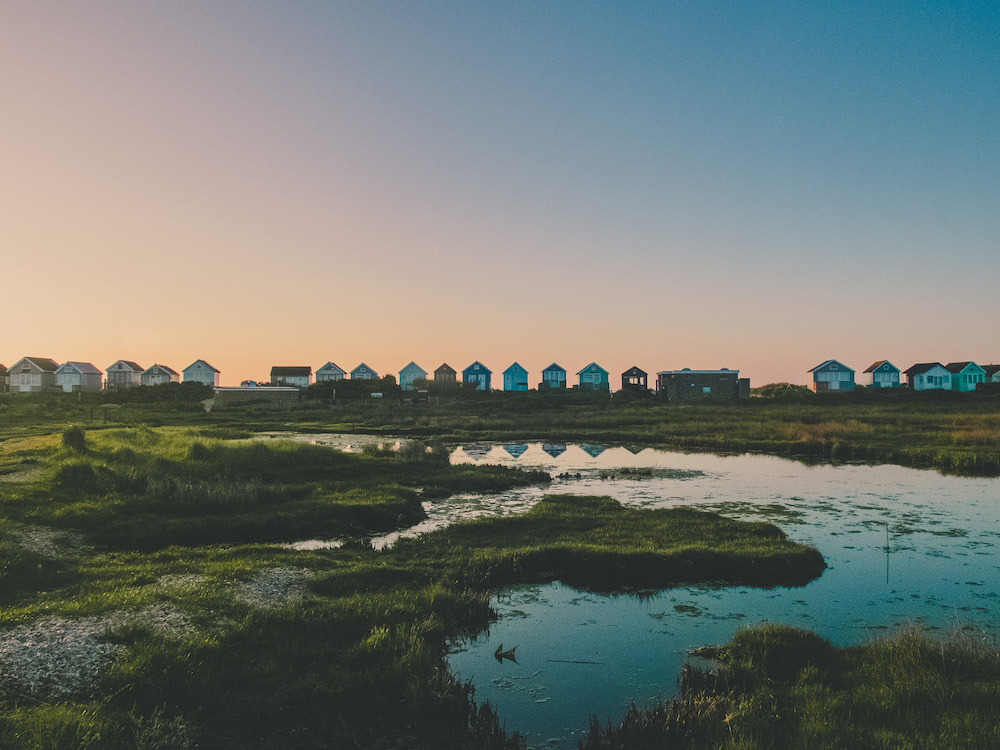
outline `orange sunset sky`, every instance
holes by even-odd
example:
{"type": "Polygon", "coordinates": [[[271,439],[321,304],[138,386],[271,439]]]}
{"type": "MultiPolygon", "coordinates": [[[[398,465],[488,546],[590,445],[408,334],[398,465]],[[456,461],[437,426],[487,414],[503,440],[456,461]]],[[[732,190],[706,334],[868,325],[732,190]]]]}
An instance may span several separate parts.
{"type": "Polygon", "coordinates": [[[271,365],[369,364],[381,373],[396,373],[412,359],[429,371],[445,361],[460,370],[478,359],[498,374],[515,360],[528,368],[532,385],[553,360],[574,373],[594,360],[616,375],[634,364],[646,370],[736,368],[756,384],[808,381],[807,369],[833,357],[858,370],[886,357],[902,368],[924,361],[1000,362],[996,320],[1000,249],[1000,57],[995,53],[1000,11],[995,3],[837,3],[833,4],[352,2],[8,2],[0,13],[0,128],[5,146],[0,181],[0,364],[28,355],[91,362],[103,369],[119,358],[180,368],[201,357],[220,369],[224,386],[267,376],[271,365]]]}

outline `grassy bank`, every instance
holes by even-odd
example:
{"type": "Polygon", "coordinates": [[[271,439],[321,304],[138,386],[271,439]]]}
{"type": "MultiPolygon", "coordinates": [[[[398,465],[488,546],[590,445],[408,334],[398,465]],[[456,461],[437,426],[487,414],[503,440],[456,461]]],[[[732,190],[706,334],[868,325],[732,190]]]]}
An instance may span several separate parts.
{"type": "Polygon", "coordinates": [[[714,514],[684,508],[652,510],[627,509],[611,498],[567,495],[547,496],[526,514],[460,524],[438,533],[401,541],[391,553],[422,564],[448,565],[464,571],[462,580],[477,588],[496,588],[513,583],[559,581],[582,587],[610,591],[664,587],[683,583],[713,581],[769,586],[803,584],[818,576],[826,566],[816,549],[790,542],[782,531],[771,524],[733,521],[714,514]]]}
{"type": "Polygon", "coordinates": [[[621,725],[613,728],[593,724],[583,750],[646,750],[681,747],[697,750],[703,748],[838,750],[845,748],[956,750],[996,747],[1000,736],[1000,654],[997,642],[962,631],[935,639],[920,631],[909,630],[863,645],[839,649],[810,632],[782,626],[766,626],[739,632],[729,644],[712,652],[722,667],[715,673],[686,669],[682,679],[682,699],[647,707],[631,707],[621,725]]]}
{"type": "Polygon", "coordinates": [[[807,460],[857,461],[894,464],[974,475],[1000,476],[1000,399],[992,395],[960,394],[932,394],[905,392],[894,394],[810,394],[804,399],[790,400],[756,398],[733,404],[673,405],[647,401],[633,402],[603,398],[581,403],[581,397],[566,400],[537,398],[518,401],[513,394],[493,394],[496,398],[461,403],[373,409],[334,406],[325,413],[304,411],[295,418],[296,426],[322,430],[367,431],[419,437],[434,435],[446,441],[495,440],[542,440],[591,442],[717,452],[755,452],[807,460]]]}
{"type": "Polygon", "coordinates": [[[240,429],[362,433],[404,436],[450,443],[483,440],[528,440],[579,441],[718,452],[756,452],[807,460],[860,461],[898,464],[972,475],[1000,476],[1000,396],[994,393],[913,392],[908,389],[826,394],[794,393],[727,404],[673,404],[588,393],[470,393],[418,404],[395,401],[328,401],[304,398],[296,408],[282,411],[244,409],[206,412],[198,399],[206,394],[149,389],[142,401],[107,402],[101,399],[122,398],[113,394],[11,394],[0,400],[0,422],[9,436],[42,434],[54,423],[83,423],[89,430],[125,424],[175,425],[240,429]]]}
{"type": "Polygon", "coordinates": [[[438,502],[451,491],[493,490],[546,480],[542,475],[474,466],[451,467],[440,447],[424,446],[346,454],[321,447],[275,440],[250,441],[237,425],[50,430],[33,427],[3,441],[0,460],[0,746],[70,748],[518,748],[521,739],[504,733],[490,707],[476,705],[471,688],[453,681],[443,660],[450,640],[484,629],[493,616],[488,597],[502,584],[565,579],[597,589],[711,580],[773,585],[805,581],[823,571],[819,553],[791,542],[774,526],[735,522],[706,512],[629,510],[607,498],[549,496],[524,516],[477,520],[407,540],[383,552],[350,541],[338,549],[302,551],[262,541],[349,535],[364,527],[397,528],[419,517],[426,492],[438,502]]]}
{"type": "Polygon", "coordinates": [[[446,450],[415,443],[402,450],[371,450],[351,455],[319,446],[280,441],[250,441],[243,430],[140,427],[86,432],[74,426],[57,435],[10,440],[6,443],[1,466],[8,474],[29,473],[27,481],[6,483],[6,491],[0,495],[0,509],[8,519],[81,530],[95,543],[125,549],[151,549],[177,544],[185,545],[294,540],[312,536],[335,537],[393,530],[425,518],[420,499],[425,495],[442,498],[454,492],[497,490],[549,481],[542,472],[520,472],[502,467],[449,466],[446,450]]]}

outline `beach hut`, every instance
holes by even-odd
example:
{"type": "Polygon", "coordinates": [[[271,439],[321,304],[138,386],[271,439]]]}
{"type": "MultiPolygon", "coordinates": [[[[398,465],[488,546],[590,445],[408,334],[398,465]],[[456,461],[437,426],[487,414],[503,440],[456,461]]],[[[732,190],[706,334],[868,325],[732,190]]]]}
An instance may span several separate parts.
{"type": "Polygon", "coordinates": [[[609,372],[595,363],[591,363],[577,373],[579,380],[579,386],[581,390],[601,390],[605,391],[609,390],[609,372]]]}
{"type": "Polygon", "coordinates": [[[515,391],[519,392],[528,390],[528,371],[522,366],[516,362],[504,371],[504,391],[515,391]]]}
{"type": "Polygon", "coordinates": [[[485,391],[489,391],[491,387],[491,378],[492,372],[480,362],[478,360],[463,370],[463,383],[474,383],[476,386],[476,390],[485,391]]]}
{"type": "Polygon", "coordinates": [[[414,390],[414,381],[427,378],[427,372],[414,362],[411,362],[399,371],[399,384],[402,391],[414,390]]]}
{"type": "Polygon", "coordinates": [[[366,364],[363,362],[351,371],[350,376],[352,380],[376,380],[380,377],[377,372],[366,364]]]}
{"type": "Polygon", "coordinates": [[[143,386],[151,386],[160,385],[173,382],[179,382],[179,374],[174,370],[167,366],[159,364],[155,364],[142,372],[140,376],[140,384],[143,386]]]}
{"type": "Polygon", "coordinates": [[[565,389],[567,386],[566,369],[557,364],[553,363],[542,371],[542,379],[539,385],[539,389],[565,389]]]}
{"type": "Polygon", "coordinates": [[[953,362],[945,365],[945,369],[951,374],[952,380],[952,391],[967,392],[975,391],[978,384],[985,382],[986,374],[985,370],[974,362],[967,361],[965,362],[953,362]]]}
{"type": "Polygon", "coordinates": [[[932,390],[952,390],[952,379],[951,374],[944,366],[937,362],[932,363],[921,363],[913,365],[903,373],[907,379],[907,386],[917,391],[932,390]]]}
{"type": "Polygon", "coordinates": [[[182,370],[183,382],[196,382],[213,387],[219,387],[220,383],[220,371],[202,359],[198,359],[182,370]]]}
{"type": "Polygon", "coordinates": [[[446,363],[444,363],[434,371],[434,381],[444,383],[455,383],[457,380],[457,371],[446,363]]]}
{"type": "Polygon", "coordinates": [[[882,360],[874,363],[864,370],[862,384],[867,387],[880,388],[891,388],[900,386],[900,370],[887,360],[882,360]]]}
{"type": "Polygon", "coordinates": [[[622,373],[622,390],[629,391],[648,391],[648,373],[635,366],[622,373]]]}
{"type": "Polygon", "coordinates": [[[106,368],[105,389],[111,389],[135,387],[141,385],[141,375],[145,368],[133,361],[123,360],[119,360],[106,368]]]}
{"type": "Polygon", "coordinates": [[[855,371],[836,360],[830,359],[809,370],[813,377],[812,389],[816,392],[853,390],[855,384],[854,375],[855,371]]]}
{"type": "Polygon", "coordinates": [[[68,393],[79,391],[98,391],[102,390],[103,372],[90,363],[76,362],[71,361],[63,364],[55,371],[56,386],[68,393]]]}
{"type": "Polygon", "coordinates": [[[313,375],[311,366],[272,366],[270,373],[270,381],[273,386],[281,386],[305,388],[311,384],[313,375]]]}
{"type": "Polygon", "coordinates": [[[327,381],[337,381],[342,380],[347,372],[331,361],[328,362],[316,370],[315,379],[316,383],[327,381]]]}
{"type": "Polygon", "coordinates": [[[58,363],[49,358],[31,357],[24,357],[13,364],[8,371],[8,387],[11,392],[37,392],[56,387],[55,374],[59,367],[58,363]]]}

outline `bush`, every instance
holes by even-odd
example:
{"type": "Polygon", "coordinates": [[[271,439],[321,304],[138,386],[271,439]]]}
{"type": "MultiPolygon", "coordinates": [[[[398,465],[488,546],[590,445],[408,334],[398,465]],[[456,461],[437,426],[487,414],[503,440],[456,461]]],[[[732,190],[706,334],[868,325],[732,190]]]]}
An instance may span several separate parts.
{"type": "Polygon", "coordinates": [[[62,443],[63,447],[78,453],[83,453],[87,451],[86,438],[84,430],[77,425],[74,425],[65,429],[62,434],[62,443]]]}

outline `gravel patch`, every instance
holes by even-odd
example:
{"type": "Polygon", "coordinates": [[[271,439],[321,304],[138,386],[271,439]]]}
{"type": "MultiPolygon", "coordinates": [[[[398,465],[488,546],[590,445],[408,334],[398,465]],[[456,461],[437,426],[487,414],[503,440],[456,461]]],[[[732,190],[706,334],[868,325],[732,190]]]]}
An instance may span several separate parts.
{"type": "Polygon", "coordinates": [[[82,536],[76,533],[36,526],[20,528],[17,533],[17,543],[24,549],[31,552],[53,558],[73,557],[80,554],[87,549],[82,540],[82,536]]]}
{"type": "Polygon", "coordinates": [[[31,481],[42,474],[40,467],[33,469],[23,470],[0,475],[0,483],[22,483],[31,481]]]}
{"type": "Polygon", "coordinates": [[[296,568],[271,568],[263,571],[249,581],[238,584],[238,596],[254,605],[263,608],[271,608],[303,600],[306,591],[305,584],[311,574],[307,570],[296,568]]]}
{"type": "Polygon", "coordinates": [[[177,637],[193,630],[192,625],[184,614],[168,605],[157,605],[137,612],[117,612],[106,616],[75,619],[45,619],[0,634],[0,689],[10,688],[17,692],[36,695],[71,694],[84,692],[91,686],[114,655],[124,647],[107,641],[112,628],[128,625],[144,625],[171,637],[177,637]]]}
{"type": "Polygon", "coordinates": [[[50,619],[19,627],[0,635],[0,685],[12,685],[21,691],[33,694],[59,693],[66,694],[83,691],[95,681],[103,668],[120,646],[104,642],[108,628],[108,619],[94,617],[74,620],[50,619]]]}

